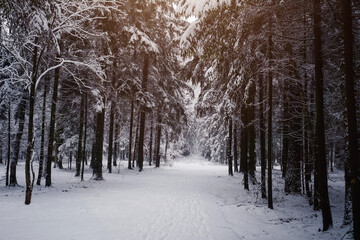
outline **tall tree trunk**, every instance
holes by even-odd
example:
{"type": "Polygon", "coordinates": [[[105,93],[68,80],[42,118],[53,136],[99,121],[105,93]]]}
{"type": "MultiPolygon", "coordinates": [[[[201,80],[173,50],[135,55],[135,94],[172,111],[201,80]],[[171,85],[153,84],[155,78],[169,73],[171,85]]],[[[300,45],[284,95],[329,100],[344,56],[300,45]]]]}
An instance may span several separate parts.
{"type": "Polygon", "coordinates": [[[85,104],[84,109],[85,107],[84,114],[85,114],[84,119],[84,136],[83,153],[83,161],[85,161],[85,164],[88,165],[87,154],[86,146],[87,138],[87,126],[88,110],[88,106],[87,108],[88,101],[87,92],[85,92],[85,104]]]}
{"type": "MultiPolygon", "coordinates": [[[[0,135],[0,139],[1,137],[0,142],[0,164],[3,164],[3,142],[2,137],[4,136],[0,135]]],[[[2,62],[2,46],[0,46],[0,62],[2,62]]],[[[0,39],[2,39],[2,27],[0,27],[0,39]]],[[[7,174],[6,178],[7,176],[6,187],[8,184],[8,172],[7,174]]],[[[4,115],[6,114],[5,112],[4,115]]],[[[10,103],[10,99],[9,102],[10,103]]],[[[10,104],[9,105],[10,108],[10,104]]]]}
{"type": "Polygon", "coordinates": [[[270,16],[269,25],[268,47],[268,65],[269,70],[268,75],[268,140],[267,138],[268,142],[267,141],[268,147],[268,208],[273,209],[272,188],[272,133],[272,128],[273,106],[273,75],[272,71],[273,53],[273,49],[272,28],[272,16],[270,16]]]}
{"type": "MultiPolygon", "coordinates": [[[[120,126],[119,123],[115,123],[115,130],[114,149],[113,153],[114,151],[113,158],[113,166],[117,166],[117,162],[119,149],[119,143],[118,138],[120,130],[120,126]]],[[[120,152],[120,159],[122,159],[122,156],[120,152]]]]}
{"type": "Polygon", "coordinates": [[[131,100],[131,109],[130,118],[129,141],[129,146],[128,163],[128,169],[132,169],[131,165],[132,155],[132,149],[133,127],[134,110],[134,100],[131,100]]]}
{"type": "Polygon", "coordinates": [[[26,153],[25,170],[26,192],[25,197],[25,204],[28,205],[31,203],[31,199],[33,186],[35,178],[35,174],[32,168],[33,153],[34,139],[34,119],[35,97],[35,91],[37,75],[38,64],[37,60],[38,56],[37,38],[36,36],[32,64],[33,62],[33,67],[30,88],[29,104],[28,129],[27,149],[26,153]],[[30,169],[32,172],[32,180],[30,174],[30,169]]]}
{"type": "Polygon", "coordinates": [[[81,174],[81,181],[84,181],[84,168],[85,162],[87,162],[86,150],[87,132],[87,119],[88,115],[87,102],[88,102],[87,98],[87,94],[85,91],[84,102],[84,134],[83,151],[82,165],[81,174]]]}
{"type": "Polygon", "coordinates": [[[262,198],[266,198],[266,160],[265,131],[264,107],[264,81],[262,75],[259,75],[259,85],[260,83],[259,90],[259,101],[260,103],[259,108],[260,128],[260,148],[261,168],[261,186],[262,198]]]}
{"type": "Polygon", "coordinates": [[[292,136],[289,140],[289,149],[288,168],[285,179],[285,192],[290,193],[301,193],[301,147],[298,141],[298,140],[293,137],[292,136]]]}
{"type": "Polygon", "coordinates": [[[255,142],[256,135],[255,130],[255,105],[254,107],[255,100],[256,88],[255,84],[252,80],[249,84],[250,84],[249,88],[248,105],[248,137],[249,159],[249,167],[248,167],[250,179],[253,184],[256,184],[256,178],[255,174],[256,166],[255,142]]]}
{"type": "Polygon", "coordinates": [[[315,73],[316,95],[316,137],[317,147],[315,169],[317,173],[319,192],[320,202],[320,206],[322,211],[323,223],[323,231],[328,230],[332,225],[332,219],[329,199],[328,192],[327,167],[325,145],[325,130],[324,119],[323,78],[323,68],[322,47],[321,24],[322,20],[321,5],[321,0],[313,0],[314,14],[314,27],[315,47],[314,51],[315,61],[315,73]]]}
{"type": "Polygon", "coordinates": [[[234,121],[233,128],[233,154],[234,166],[234,170],[235,172],[239,172],[238,163],[238,146],[237,129],[237,121],[234,121]]]}
{"type": "Polygon", "coordinates": [[[232,136],[233,132],[232,127],[232,117],[228,117],[228,129],[227,146],[226,151],[227,155],[228,167],[228,174],[231,176],[233,176],[232,156],[231,154],[232,146],[232,136]]]}
{"type": "Polygon", "coordinates": [[[153,165],[152,164],[152,157],[153,153],[152,155],[153,143],[153,118],[151,118],[151,122],[150,125],[151,123],[150,132],[149,148],[149,166],[153,165]]]}
{"type": "Polygon", "coordinates": [[[305,173],[305,191],[309,201],[310,206],[313,204],[312,193],[310,186],[311,180],[311,173],[312,171],[310,158],[309,153],[309,147],[308,130],[306,126],[304,126],[304,155],[305,173]]]}
{"type": "MultiPolygon", "coordinates": [[[[346,91],[345,80],[344,78],[342,84],[343,106],[343,111],[344,125],[345,133],[343,137],[346,144],[345,143],[344,156],[345,154],[344,161],[344,171],[345,189],[344,208],[343,225],[350,225],[352,222],[352,204],[351,183],[350,184],[351,180],[350,159],[349,148],[348,142],[349,143],[347,114],[346,101],[346,91]]],[[[340,0],[339,2],[338,0],[339,9],[342,9],[342,0],[340,0]]],[[[341,69],[343,73],[344,76],[345,74],[345,70],[343,64],[341,69]]],[[[344,57],[344,53],[342,52],[340,56],[344,57]]],[[[335,156],[336,154],[337,150],[335,148],[335,156]]]]}
{"type": "Polygon", "coordinates": [[[138,158],[137,153],[138,155],[138,149],[139,143],[138,145],[139,137],[139,125],[140,113],[139,111],[137,118],[135,122],[136,122],[135,136],[134,147],[132,162],[132,167],[135,168],[135,159],[137,164],[138,163],[137,158],[138,158]]]}
{"type": "MultiPolygon", "coordinates": [[[[91,157],[90,168],[94,169],[92,168],[94,168],[95,158],[96,158],[95,155],[96,155],[95,152],[95,139],[92,144],[91,153],[91,157]]],[[[95,121],[94,121],[96,124],[96,113],[95,116],[95,121]]],[[[94,130],[96,130],[96,126],[94,126],[94,130]]]]}
{"type": "MultiPolygon", "coordinates": [[[[286,179],[288,161],[289,151],[289,126],[291,121],[291,117],[289,115],[289,99],[288,94],[289,96],[288,78],[286,81],[285,78],[283,82],[282,103],[283,107],[282,122],[282,154],[281,158],[282,166],[282,177],[286,179]]],[[[285,186],[286,190],[287,186],[285,186]]],[[[288,192],[287,190],[284,191],[288,192]]]]}
{"type": "Polygon", "coordinates": [[[302,87],[297,87],[298,83],[300,85],[301,78],[299,73],[297,70],[296,62],[293,58],[293,54],[292,47],[289,43],[285,48],[289,55],[289,72],[293,74],[293,78],[289,80],[287,84],[290,88],[287,88],[288,97],[286,101],[288,105],[288,109],[284,110],[290,115],[285,115],[286,117],[285,121],[288,126],[288,131],[289,135],[287,136],[288,146],[287,166],[286,170],[285,179],[285,191],[288,193],[301,193],[301,156],[302,146],[299,144],[302,140],[302,135],[298,134],[302,132],[302,115],[299,114],[302,112],[301,103],[301,98],[299,88],[302,92],[302,87]]]}
{"type": "MultiPolygon", "coordinates": [[[[59,149],[62,143],[63,143],[63,138],[62,140],[61,136],[64,130],[62,127],[60,127],[56,129],[55,134],[55,162],[54,167],[55,169],[57,165],[60,168],[58,169],[63,169],[63,162],[62,164],[63,159],[61,155],[59,157],[59,149]]],[[[61,114],[62,113],[58,114],[61,115],[61,114]]]]}
{"type": "Polygon", "coordinates": [[[345,170],[345,178],[344,176],[345,184],[345,192],[344,211],[343,224],[346,225],[348,225],[352,223],[352,203],[351,184],[351,172],[348,159],[346,159],[344,164],[345,170]]]}
{"type": "Polygon", "coordinates": [[[82,92],[81,96],[80,113],[79,121],[78,138],[78,145],[76,163],[76,170],[75,177],[79,177],[81,173],[80,174],[81,168],[81,164],[83,157],[83,151],[82,153],[83,147],[82,140],[83,140],[84,116],[84,104],[85,98],[84,100],[84,95],[82,92]]]}
{"type": "Polygon", "coordinates": [[[351,188],[352,201],[353,217],[354,239],[359,240],[360,238],[360,204],[359,206],[360,198],[360,167],[358,135],[356,112],[355,86],[354,77],[354,64],[353,60],[354,56],[353,53],[354,49],[353,44],[354,39],[353,37],[352,14],[352,0],[342,0],[342,9],[344,25],[344,36],[345,70],[346,101],[347,123],[348,144],[349,154],[349,163],[351,174],[350,184],[351,188]]]}
{"type": "Polygon", "coordinates": [[[166,163],[167,161],[167,153],[169,142],[168,132],[166,130],[165,133],[165,144],[164,159],[166,163]]]}
{"type": "Polygon", "coordinates": [[[110,173],[112,172],[112,166],[113,148],[114,130],[114,121],[115,109],[115,105],[113,101],[111,102],[110,117],[109,135],[108,144],[108,161],[107,166],[109,174],[110,173]]]}
{"type": "Polygon", "coordinates": [[[8,118],[8,136],[7,153],[7,160],[6,177],[6,186],[9,186],[9,172],[10,164],[11,158],[10,160],[11,154],[11,102],[9,99],[8,118]]]}
{"type": "Polygon", "coordinates": [[[102,173],[102,168],[103,152],[104,132],[104,131],[105,109],[102,109],[102,111],[96,113],[96,126],[95,139],[95,143],[94,147],[95,147],[94,153],[95,157],[93,165],[93,175],[92,179],[95,180],[103,180],[102,173]]]}
{"type": "Polygon", "coordinates": [[[13,152],[13,157],[10,164],[10,181],[9,186],[17,186],[16,169],[16,168],[19,158],[21,141],[23,134],[25,122],[25,118],[26,108],[28,96],[28,92],[25,91],[18,107],[17,113],[15,115],[17,119],[18,123],[18,128],[14,145],[13,152]]]}
{"type": "Polygon", "coordinates": [[[330,152],[330,157],[329,161],[330,169],[331,172],[334,172],[333,165],[334,167],[334,155],[335,147],[335,143],[332,143],[330,149],[331,147],[330,152]]]}
{"type": "MultiPolygon", "coordinates": [[[[320,210],[320,204],[319,187],[318,174],[316,168],[316,159],[314,159],[314,163],[313,165],[314,171],[313,175],[314,181],[314,187],[313,196],[314,208],[312,208],[316,211],[320,210]]],[[[315,153],[316,155],[316,152],[315,153]]]]}
{"type": "MultiPolygon", "coordinates": [[[[243,103],[241,109],[241,119],[242,123],[241,136],[241,142],[240,161],[241,169],[244,175],[244,189],[249,190],[249,184],[248,163],[248,131],[247,126],[248,128],[247,113],[247,107],[245,103],[243,103]]],[[[245,92],[245,83],[243,83],[243,87],[242,88],[243,92],[245,92]]]]}
{"type": "MultiPolygon", "coordinates": [[[[303,125],[304,131],[303,139],[304,147],[304,154],[305,176],[305,191],[309,201],[310,206],[313,204],[312,193],[310,186],[311,183],[312,163],[310,160],[310,145],[309,136],[310,136],[309,132],[311,127],[311,123],[309,119],[310,118],[308,110],[306,105],[308,101],[308,83],[309,79],[308,78],[307,71],[305,71],[304,75],[302,103],[303,103],[303,121],[304,127],[303,125]]],[[[303,62],[304,66],[307,65],[307,45],[308,47],[307,40],[308,36],[307,31],[307,13],[306,6],[304,6],[303,23],[304,29],[303,54],[303,62]]]]}
{"type": "MultiPolygon", "coordinates": [[[[47,161],[46,162],[46,175],[45,177],[46,181],[45,186],[47,187],[51,186],[52,183],[51,178],[51,165],[55,160],[55,158],[53,154],[55,137],[55,126],[56,112],[58,97],[59,78],[60,76],[60,67],[59,67],[55,69],[54,74],[54,80],[53,91],[51,108],[50,123],[49,135],[48,142],[47,161]]],[[[56,58],[60,58],[59,54],[56,58]]]]}
{"type": "Polygon", "coordinates": [[[45,137],[45,129],[46,111],[46,106],[47,88],[47,83],[45,83],[44,86],[43,100],[42,109],[42,116],[41,135],[40,154],[39,164],[39,168],[37,182],[36,184],[39,185],[41,184],[41,180],[43,173],[44,155],[45,137]]]}
{"type": "MultiPolygon", "coordinates": [[[[140,107],[140,127],[139,132],[138,151],[138,160],[137,158],[138,163],[139,171],[143,171],[144,152],[143,154],[144,148],[145,129],[146,115],[145,110],[145,106],[142,104],[140,107]]],[[[149,58],[147,54],[145,54],[143,69],[142,87],[142,92],[145,94],[147,91],[148,74],[149,62],[149,58]]]]}
{"type": "Polygon", "coordinates": [[[158,113],[158,116],[156,130],[156,140],[155,144],[156,148],[155,149],[155,167],[160,167],[160,147],[161,133],[161,129],[162,119],[160,113],[158,113]]]}
{"type": "Polygon", "coordinates": [[[3,145],[2,136],[0,136],[1,140],[0,138],[0,164],[3,164],[3,145]]]}
{"type": "Polygon", "coordinates": [[[72,169],[72,159],[73,151],[70,151],[70,154],[68,162],[68,168],[71,169],[72,169]]]}

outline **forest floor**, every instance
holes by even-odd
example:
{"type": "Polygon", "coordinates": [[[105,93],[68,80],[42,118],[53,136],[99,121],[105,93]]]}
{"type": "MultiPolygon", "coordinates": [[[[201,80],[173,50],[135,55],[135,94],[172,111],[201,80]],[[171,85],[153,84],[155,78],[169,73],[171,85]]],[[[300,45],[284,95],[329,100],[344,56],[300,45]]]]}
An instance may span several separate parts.
{"type": "Polygon", "coordinates": [[[20,163],[18,167],[18,181],[21,187],[13,188],[4,187],[5,165],[0,165],[0,239],[18,240],[37,239],[68,240],[98,240],[102,239],[113,240],[119,239],[150,240],[167,239],[171,240],[250,239],[321,239],[341,239],[350,228],[341,228],[343,212],[344,184],[342,171],[338,171],[330,174],[330,193],[334,227],[328,232],[319,231],[322,225],[321,212],[314,212],[303,195],[284,195],[283,190],[283,182],[278,171],[274,170],[274,210],[268,209],[266,200],[262,199],[258,186],[252,184],[250,192],[242,189],[242,174],[237,174],[233,177],[228,176],[226,166],[209,162],[198,156],[193,156],[188,158],[176,159],[172,165],[159,168],[147,167],[141,172],[125,170],[123,165],[119,173],[115,168],[112,174],[104,173],[105,181],[91,181],[91,170],[86,170],[84,183],[74,176],[74,170],[62,169],[53,169],[53,187],[35,186],[30,206],[24,205],[24,166],[20,163]]]}

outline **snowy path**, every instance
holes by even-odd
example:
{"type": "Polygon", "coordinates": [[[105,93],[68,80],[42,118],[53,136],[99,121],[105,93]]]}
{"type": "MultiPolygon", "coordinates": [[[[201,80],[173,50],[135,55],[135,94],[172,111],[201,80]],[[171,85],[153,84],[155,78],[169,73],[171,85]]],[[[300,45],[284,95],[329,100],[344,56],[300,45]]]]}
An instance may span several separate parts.
{"type": "MultiPolygon", "coordinates": [[[[54,188],[35,187],[32,205],[28,206],[23,205],[24,189],[20,188],[10,191],[4,187],[0,187],[0,239],[22,240],[31,239],[77,240],[124,239],[154,240],[163,239],[176,240],[247,239],[287,239],[289,235],[294,239],[338,239],[339,235],[336,230],[326,234],[317,232],[321,219],[311,212],[302,196],[289,200],[275,201],[277,211],[268,210],[263,200],[256,198],[256,191],[247,192],[242,190],[241,183],[242,176],[228,177],[226,166],[210,163],[198,157],[177,161],[174,166],[157,169],[147,168],[141,173],[124,170],[120,173],[105,174],[106,181],[99,182],[87,181],[82,183],[73,176],[73,171],[65,170],[54,173],[54,188]]],[[[88,172],[86,176],[88,180],[92,174],[88,172]]]]}

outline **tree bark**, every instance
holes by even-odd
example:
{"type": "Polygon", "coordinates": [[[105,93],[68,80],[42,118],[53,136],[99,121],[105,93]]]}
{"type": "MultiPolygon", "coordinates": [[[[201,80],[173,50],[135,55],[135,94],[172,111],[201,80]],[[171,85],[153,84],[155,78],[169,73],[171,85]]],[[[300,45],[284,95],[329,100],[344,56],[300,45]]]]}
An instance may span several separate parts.
{"type": "MultiPolygon", "coordinates": [[[[303,125],[304,133],[303,135],[304,151],[305,179],[305,191],[308,198],[309,203],[310,207],[313,204],[312,193],[310,186],[311,183],[312,163],[310,160],[310,145],[309,136],[312,134],[309,134],[311,126],[311,123],[309,119],[309,112],[306,105],[308,101],[308,83],[309,79],[308,78],[307,71],[305,71],[304,75],[303,92],[302,96],[303,112],[303,125]]],[[[307,36],[307,11],[304,5],[303,23],[304,29],[303,54],[303,64],[306,65],[307,63],[307,36]]]]}
{"type": "Polygon", "coordinates": [[[76,170],[75,177],[79,177],[81,173],[80,174],[81,168],[81,164],[83,157],[83,151],[82,153],[83,147],[82,140],[83,140],[84,116],[84,103],[85,99],[84,98],[84,94],[81,94],[81,99],[80,110],[79,124],[78,137],[78,146],[76,162],[76,170]]]}
{"type": "Polygon", "coordinates": [[[133,127],[134,111],[134,101],[132,98],[131,103],[130,123],[129,138],[129,146],[128,163],[128,169],[132,169],[131,165],[132,157],[132,149],[133,127]]]}
{"type": "Polygon", "coordinates": [[[17,113],[15,114],[18,122],[18,128],[14,145],[13,152],[13,157],[10,164],[10,181],[9,186],[17,186],[16,169],[16,168],[19,158],[21,141],[23,134],[25,122],[25,117],[27,102],[28,97],[28,93],[24,91],[20,104],[19,104],[17,113]]]}
{"type": "Polygon", "coordinates": [[[352,223],[352,203],[351,184],[351,172],[349,164],[348,159],[346,159],[344,164],[345,170],[345,178],[344,176],[345,184],[345,189],[344,208],[344,212],[343,223],[344,225],[348,225],[352,223]]]}
{"type": "MultiPolygon", "coordinates": [[[[140,107],[140,124],[138,146],[138,154],[137,159],[138,163],[139,171],[143,171],[144,152],[143,154],[144,148],[145,128],[145,126],[146,116],[144,103],[142,103],[140,107]]],[[[143,95],[147,92],[148,74],[149,62],[149,58],[147,54],[145,54],[143,69],[142,88],[143,95]]]]}
{"type": "Polygon", "coordinates": [[[309,147],[308,130],[306,126],[304,126],[304,155],[305,173],[305,191],[309,201],[309,205],[311,206],[313,204],[312,193],[310,186],[311,180],[311,175],[312,169],[311,164],[309,151],[309,147]]]}
{"type": "Polygon", "coordinates": [[[93,175],[92,179],[95,180],[103,180],[102,171],[103,150],[104,132],[104,131],[105,109],[102,109],[102,111],[96,113],[96,126],[95,137],[94,154],[95,160],[93,164],[93,175]]]}
{"type": "Polygon", "coordinates": [[[2,140],[3,136],[0,135],[0,139],[1,137],[0,142],[0,164],[3,164],[3,141],[2,140]]]}
{"type": "MultiPolygon", "coordinates": [[[[62,156],[59,157],[59,148],[63,142],[63,139],[62,141],[61,136],[64,130],[63,128],[59,127],[60,128],[56,128],[55,135],[55,147],[54,152],[55,150],[55,155],[54,153],[55,159],[54,168],[56,168],[56,165],[59,169],[63,169],[63,165],[62,160],[63,162],[62,156]]],[[[61,113],[60,114],[61,116],[61,113]]]]}
{"type": "Polygon", "coordinates": [[[87,121],[88,113],[87,104],[88,100],[87,99],[87,94],[85,91],[84,102],[84,134],[83,151],[82,165],[81,174],[81,181],[84,181],[84,167],[86,161],[87,163],[86,149],[87,131],[87,121]]]}
{"type": "Polygon", "coordinates": [[[134,147],[132,161],[132,167],[135,168],[135,159],[137,164],[138,164],[137,158],[138,153],[138,149],[139,143],[138,145],[139,137],[139,128],[140,122],[139,124],[140,118],[140,111],[137,115],[136,123],[135,136],[134,147]]]}
{"type": "MultiPolygon", "coordinates": [[[[47,187],[51,186],[52,182],[51,181],[51,165],[55,160],[55,158],[53,154],[55,137],[55,126],[56,112],[58,97],[59,78],[60,76],[60,67],[59,67],[55,69],[54,74],[54,80],[53,91],[51,108],[50,123],[49,135],[48,146],[47,156],[46,167],[46,175],[45,177],[46,181],[45,186],[47,187]]],[[[60,58],[59,54],[56,58],[60,58]]]]}
{"type": "MultiPolygon", "coordinates": [[[[115,123],[115,130],[114,149],[113,153],[114,151],[113,158],[113,166],[117,166],[117,162],[119,149],[119,143],[118,138],[120,130],[120,126],[119,123],[115,123]]],[[[122,156],[120,152],[120,159],[122,159],[122,156]]]]}
{"type": "Polygon", "coordinates": [[[238,159],[238,142],[237,133],[238,135],[237,126],[237,121],[233,121],[235,122],[233,125],[233,152],[234,168],[234,172],[239,172],[238,159]]]}
{"type": "Polygon", "coordinates": [[[297,88],[297,84],[300,84],[301,79],[300,75],[297,70],[296,62],[293,58],[293,54],[292,47],[289,43],[285,48],[289,55],[290,62],[289,65],[289,72],[293,74],[293,78],[289,80],[287,84],[290,88],[287,88],[288,97],[286,100],[288,109],[284,109],[289,115],[285,114],[286,118],[285,119],[289,136],[287,136],[288,145],[288,149],[287,164],[285,178],[285,192],[290,193],[301,193],[301,157],[302,147],[300,143],[302,140],[302,135],[298,134],[302,132],[302,115],[298,114],[302,112],[300,91],[297,88]]]}
{"type": "MultiPolygon", "coordinates": [[[[289,89],[287,81],[284,78],[283,84],[282,103],[283,107],[282,122],[282,153],[281,157],[282,169],[282,176],[284,179],[286,178],[288,161],[289,149],[289,126],[291,121],[291,117],[289,115],[289,96],[288,98],[289,93],[289,89]]],[[[287,193],[286,187],[285,185],[285,190],[287,193]]]]}
{"type": "Polygon", "coordinates": [[[2,136],[0,136],[1,140],[0,138],[0,164],[3,164],[3,145],[2,136]]]}
{"type": "Polygon", "coordinates": [[[110,117],[109,135],[108,144],[108,161],[107,166],[109,174],[110,173],[112,172],[112,166],[113,148],[114,130],[114,121],[115,109],[115,105],[113,101],[111,102],[110,117]]]}
{"type": "Polygon", "coordinates": [[[156,130],[156,138],[155,147],[156,145],[155,152],[155,165],[156,167],[160,167],[160,149],[161,131],[161,127],[162,119],[160,113],[158,113],[158,116],[156,130]]]}
{"type": "Polygon", "coordinates": [[[228,174],[231,176],[233,176],[232,156],[231,154],[232,144],[232,136],[233,132],[232,127],[232,118],[230,117],[228,117],[228,129],[227,146],[227,152],[228,170],[228,174]]]}
{"type": "MultiPolygon", "coordinates": [[[[248,163],[248,131],[247,126],[248,128],[247,111],[247,107],[245,103],[242,103],[241,110],[241,119],[242,123],[241,136],[241,140],[240,163],[241,169],[239,169],[243,172],[244,176],[244,189],[249,190],[249,184],[248,163]]],[[[245,83],[243,83],[242,89],[244,93],[245,91],[245,83]]]]}
{"type": "Polygon", "coordinates": [[[265,140],[266,142],[265,135],[265,130],[264,109],[264,96],[263,98],[264,92],[264,82],[263,78],[260,74],[259,77],[259,85],[260,83],[259,90],[259,104],[260,102],[259,108],[260,128],[260,148],[261,168],[261,186],[262,198],[266,198],[266,151],[265,140]]]}
{"type": "Polygon", "coordinates": [[[40,153],[39,164],[39,168],[37,182],[36,184],[39,185],[41,184],[41,180],[43,173],[44,155],[45,136],[45,129],[46,111],[46,106],[47,88],[47,83],[45,83],[44,86],[43,100],[42,109],[42,116],[41,135],[40,153]]]}
{"type": "Polygon", "coordinates": [[[165,131],[165,145],[164,156],[164,160],[166,164],[167,161],[167,153],[168,149],[169,141],[168,131],[165,131]]]}
{"type": "Polygon", "coordinates": [[[351,188],[352,201],[353,217],[354,239],[359,240],[360,238],[360,204],[359,206],[360,198],[360,167],[358,135],[356,112],[355,86],[354,77],[354,64],[353,60],[354,56],[353,52],[354,50],[353,44],[354,38],[353,39],[352,6],[352,0],[342,0],[342,12],[344,24],[344,42],[345,64],[345,76],[346,96],[347,122],[349,158],[349,163],[351,174],[350,184],[351,188]]]}
{"type": "Polygon", "coordinates": [[[150,125],[151,123],[150,132],[149,148],[149,166],[153,165],[152,164],[152,157],[153,153],[152,155],[153,143],[153,118],[151,118],[151,122],[150,125]]]}
{"type": "Polygon", "coordinates": [[[268,137],[267,141],[268,149],[268,208],[273,209],[272,188],[272,133],[272,128],[273,106],[273,75],[272,71],[273,53],[273,49],[272,28],[272,16],[270,16],[269,25],[268,47],[268,68],[270,69],[268,73],[268,137]]]}
{"type": "Polygon", "coordinates": [[[321,5],[321,0],[313,0],[314,20],[314,33],[315,41],[314,43],[315,47],[314,51],[315,63],[315,73],[316,95],[316,139],[317,147],[315,169],[318,180],[318,186],[320,201],[320,205],[322,213],[323,221],[323,231],[328,230],[332,225],[332,219],[329,199],[328,192],[327,168],[325,144],[325,135],[324,112],[324,101],[323,97],[324,93],[323,84],[323,68],[322,47],[321,24],[322,20],[321,5]]]}
{"type": "Polygon", "coordinates": [[[34,141],[34,119],[35,97],[35,91],[37,75],[38,63],[37,59],[38,57],[38,49],[37,45],[36,45],[38,41],[37,36],[35,40],[35,45],[33,55],[33,67],[30,87],[29,106],[29,113],[28,120],[29,118],[28,127],[28,133],[27,146],[25,166],[26,193],[25,196],[25,204],[28,205],[31,203],[31,199],[33,186],[35,178],[35,174],[32,168],[33,151],[34,141]],[[32,180],[30,174],[30,169],[32,172],[32,180]]]}
{"type": "Polygon", "coordinates": [[[255,143],[256,134],[255,131],[255,105],[254,107],[255,100],[256,88],[255,84],[252,80],[249,84],[250,84],[249,88],[248,105],[248,137],[249,159],[249,163],[248,170],[251,181],[254,184],[256,184],[256,174],[255,176],[256,164],[255,143]]]}
{"type": "Polygon", "coordinates": [[[8,137],[7,154],[7,160],[6,177],[6,186],[10,185],[9,184],[9,170],[10,164],[11,158],[10,160],[11,154],[11,103],[9,99],[8,119],[8,137]]]}

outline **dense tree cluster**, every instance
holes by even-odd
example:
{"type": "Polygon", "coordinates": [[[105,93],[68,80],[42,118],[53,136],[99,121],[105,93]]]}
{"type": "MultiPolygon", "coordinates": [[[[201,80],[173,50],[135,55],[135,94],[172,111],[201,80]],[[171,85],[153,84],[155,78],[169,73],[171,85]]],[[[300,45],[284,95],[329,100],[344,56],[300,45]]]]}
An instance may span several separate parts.
{"type": "Polygon", "coordinates": [[[35,175],[33,162],[38,160],[37,185],[45,178],[45,187],[52,184],[51,167],[71,168],[74,159],[75,176],[84,180],[84,167],[89,164],[93,171],[93,180],[103,180],[103,161],[111,174],[119,159],[127,160],[127,168],[142,171],[146,160],[157,167],[175,148],[184,155],[198,150],[210,160],[228,164],[229,176],[241,171],[244,177],[244,189],[249,190],[251,185],[260,186],[262,198],[267,198],[268,208],[273,208],[272,182],[274,166],[280,167],[286,193],[304,194],[315,210],[322,210],[324,231],[333,225],[328,190],[328,172],[335,167],[344,170],[346,195],[344,225],[353,222],[355,239],[360,239],[360,162],[359,158],[360,66],[360,1],[342,0],[323,1],[290,0],[252,1],[244,0],[65,0],[0,0],[0,163],[7,163],[6,186],[18,186],[16,171],[18,162],[25,162],[26,189],[25,204],[30,204],[35,175]],[[190,24],[183,19],[196,15],[196,20],[190,24]],[[194,87],[197,103],[191,107],[194,87]],[[257,165],[261,170],[259,182],[256,173],[257,165]]]}
{"type": "MultiPolygon", "coordinates": [[[[233,0],[213,1],[209,0],[199,1],[183,0],[180,5],[184,15],[197,15],[198,19],[190,25],[183,36],[181,43],[183,55],[188,58],[186,75],[196,84],[201,85],[201,91],[196,108],[201,128],[203,133],[199,148],[208,159],[229,163],[229,176],[235,171],[244,172],[244,188],[249,190],[249,182],[257,184],[255,172],[257,161],[261,168],[261,182],[262,196],[268,199],[269,208],[273,208],[272,197],[272,169],[274,165],[280,166],[285,180],[284,190],[288,193],[302,193],[308,196],[310,205],[322,210],[324,224],[323,229],[327,230],[332,224],[332,219],[328,194],[327,171],[336,167],[345,169],[347,203],[351,202],[349,198],[352,194],[354,234],[359,240],[359,210],[356,204],[359,200],[359,124],[360,96],[355,83],[358,79],[359,49],[359,5],[356,1],[292,1],[237,1],[233,0]]],[[[344,223],[349,224],[349,209],[350,205],[346,204],[344,223]]]]}
{"type": "Polygon", "coordinates": [[[8,175],[7,186],[17,186],[16,167],[19,160],[25,158],[26,172],[26,204],[30,204],[35,175],[32,162],[39,160],[37,184],[45,177],[45,186],[51,186],[52,182],[51,172],[52,166],[62,168],[65,162],[70,169],[74,158],[76,175],[83,179],[84,166],[90,159],[94,180],[102,180],[103,155],[108,157],[107,171],[112,172],[112,165],[116,166],[118,158],[128,156],[130,170],[135,166],[131,160],[136,160],[136,165],[142,171],[145,157],[151,165],[153,158],[159,168],[162,153],[166,159],[168,148],[180,140],[182,127],[187,123],[183,100],[184,89],[190,89],[179,77],[180,60],[178,47],[179,37],[187,23],[177,16],[171,1],[49,1],[45,0],[33,1],[4,1],[0,2],[1,34],[0,102],[1,106],[1,161],[4,162],[3,153],[7,153],[8,175]],[[162,140],[166,142],[165,150],[160,149],[162,140]]]}

